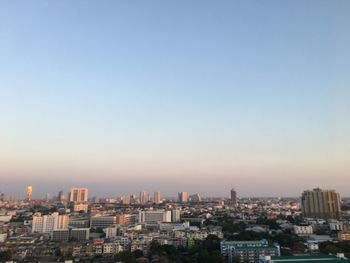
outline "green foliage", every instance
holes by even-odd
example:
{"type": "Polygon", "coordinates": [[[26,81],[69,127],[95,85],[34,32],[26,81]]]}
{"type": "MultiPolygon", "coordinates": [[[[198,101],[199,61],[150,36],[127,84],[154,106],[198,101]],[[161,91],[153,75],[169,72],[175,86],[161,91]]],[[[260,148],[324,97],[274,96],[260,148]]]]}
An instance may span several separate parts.
{"type": "Polygon", "coordinates": [[[327,242],[320,243],[320,245],[319,247],[321,252],[327,254],[331,253],[334,254],[339,253],[343,253],[347,254],[350,253],[350,241],[344,241],[336,243],[334,243],[329,241],[327,242]]]}
{"type": "Polygon", "coordinates": [[[12,252],[10,250],[6,250],[4,251],[0,251],[0,260],[2,261],[6,261],[11,260],[12,256],[12,252]]]}
{"type": "Polygon", "coordinates": [[[124,252],[120,252],[117,256],[117,262],[118,260],[124,263],[135,263],[137,262],[135,257],[131,252],[127,251],[122,251],[124,252]]]}

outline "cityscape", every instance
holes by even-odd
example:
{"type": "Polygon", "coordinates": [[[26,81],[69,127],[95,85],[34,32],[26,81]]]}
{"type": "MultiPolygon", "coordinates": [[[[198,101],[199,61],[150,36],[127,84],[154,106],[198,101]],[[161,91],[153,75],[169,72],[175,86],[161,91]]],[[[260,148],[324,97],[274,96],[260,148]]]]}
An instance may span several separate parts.
{"type": "Polygon", "coordinates": [[[25,190],[26,197],[21,200],[10,198],[1,192],[0,199],[0,247],[1,259],[7,262],[185,262],[259,262],[263,263],[282,262],[311,262],[328,260],[325,262],[348,262],[350,235],[350,198],[342,198],[336,191],[317,188],[303,191],[300,197],[292,198],[241,198],[237,189],[232,188],[225,198],[211,198],[185,192],[179,192],[177,197],[164,199],[159,191],[152,194],[142,190],[138,195],[133,194],[107,198],[89,197],[89,188],[71,188],[68,194],[58,190],[57,195],[46,194],[44,198],[32,198],[35,188],[27,186],[25,190]]]}
{"type": "Polygon", "coordinates": [[[350,0],[175,0],[0,0],[0,263],[100,263],[350,263],[350,0]]]}

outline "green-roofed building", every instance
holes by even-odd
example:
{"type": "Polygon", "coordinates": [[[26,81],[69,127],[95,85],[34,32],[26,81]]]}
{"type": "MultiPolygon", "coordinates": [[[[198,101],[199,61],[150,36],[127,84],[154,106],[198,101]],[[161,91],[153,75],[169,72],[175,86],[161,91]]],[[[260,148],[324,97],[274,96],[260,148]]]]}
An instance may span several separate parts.
{"type": "Polygon", "coordinates": [[[350,263],[350,260],[345,258],[343,254],[339,253],[341,254],[333,255],[313,255],[291,256],[264,256],[266,257],[260,259],[259,263],[314,263],[318,262],[325,263],[344,263],[348,262],[350,263]]]}

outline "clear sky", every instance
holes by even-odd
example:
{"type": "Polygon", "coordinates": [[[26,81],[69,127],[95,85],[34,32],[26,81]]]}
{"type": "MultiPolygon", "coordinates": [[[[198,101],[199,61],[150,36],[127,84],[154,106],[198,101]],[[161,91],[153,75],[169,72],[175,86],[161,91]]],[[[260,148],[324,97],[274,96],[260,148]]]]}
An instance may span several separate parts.
{"type": "Polygon", "coordinates": [[[241,196],[299,195],[305,189],[316,187],[334,188],[346,196],[350,196],[350,1],[331,0],[203,1],[151,1],[29,1],[3,0],[0,6],[0,191],[24,195],[25,186],[32,183],[34,197],[76,186],[89,187],[92,193],[101,196],[159,190],[165,195],[174,195],[179,191],[197,192],[203,195],[227,196],[233,186],[241,196]]]}

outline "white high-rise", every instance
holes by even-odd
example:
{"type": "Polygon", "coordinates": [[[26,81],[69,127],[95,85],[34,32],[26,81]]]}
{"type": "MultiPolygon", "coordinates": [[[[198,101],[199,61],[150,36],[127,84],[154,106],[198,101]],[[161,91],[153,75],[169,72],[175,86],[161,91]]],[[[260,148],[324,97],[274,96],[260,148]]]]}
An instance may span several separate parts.
{"type": "Polygon", "coordinates": [[[86,188],[71,188],[69,195],[69,201],[72,202],[80,203],[81,202],[87,202],[88,200],[88,189],[86,188]]]}
{"type": "Polygon", "coordinates": [[[32,222],[32,232],[35,233],[50,233],[54,230],[63,229],[68,229],[69,220],[69,216],[67,215],[60,215],[56,212],[57,213],[53,213],[50,215],[42,215],[39,213],[34,214],[32,222]]]}

